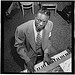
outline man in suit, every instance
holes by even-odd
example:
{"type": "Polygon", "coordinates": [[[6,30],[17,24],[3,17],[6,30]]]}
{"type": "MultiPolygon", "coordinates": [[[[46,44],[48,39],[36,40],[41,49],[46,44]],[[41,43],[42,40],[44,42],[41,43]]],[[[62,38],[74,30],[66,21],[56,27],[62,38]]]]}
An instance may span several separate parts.
{"type": "Polygon", "coordinates": [[[17,47],[17,51],[19,55],[20,55],[23,60],[24,58],[27,67],[29,71],[33,73],[34,71],[34,65],[40,62],[41,61],[47,62],[49,65],[50,61],[50,57],[49,59],[48,55],[51,56],[57,53],[57,51],[52,47],[50,39],[51,33],[53,26],[53,22],[49,20],[50,16],[50,12],[47,10],[42,10],[42,9],[38,11],[35,15],[35,20],[31,20],[17,27],[15,34],[15,47],[17,47]]]}

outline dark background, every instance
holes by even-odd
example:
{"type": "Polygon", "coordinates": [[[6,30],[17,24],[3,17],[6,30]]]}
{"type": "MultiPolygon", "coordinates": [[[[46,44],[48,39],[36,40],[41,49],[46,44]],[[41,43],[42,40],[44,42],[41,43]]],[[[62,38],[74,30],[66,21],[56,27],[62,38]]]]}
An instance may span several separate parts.
{"type": "MultiPolygon", "coordinates": [[[[25,16],[23,17],[21,9],[15,8],[11,13],[9,16],[9,17],[4,16],[5,12],[8,8],[11,3],[12,2],[5,2],[5,6],[3,1],[2,3],[1,1],[2,7],[3,5],[2,9],[2,13],[4,18],[4,72],[11,72],[9,73],[14,72],[21,72],[19,71],[23,70],[24,67],[23,66],[24,61],[20,58],[16,51],[16,48],[14,46],[15,41],[14,39],[15,31],[17,27],[18,26],[25,22],[28,22],[26,21],[34,19],[34,17],[30,9],[29,10],[25,10],[25,16]]],[[[72,37],[71,35],[72,31],[71,33],[72,28],[72,24],[67,23],[67,21],[62,18],[60,14],[59,16],[59,13],[56,13],[56,15],[54,15],[53,11],[52,11],[50,19],[53,23],[54,27],[53,25],[52,35],[51,38],[52,44],[54,47],[58,52],[58,53],[68,48],[69,46],[71,49],[71,43],[72,37]]],[[[71,4],[71,2],[56,2],[58,6],[58,10],[61,11],[66,7],[66,6],[71,4]]],[[[39,5],[38,7],[36,3],[35,8],[35,12],[39,9],[39,5]]]]}

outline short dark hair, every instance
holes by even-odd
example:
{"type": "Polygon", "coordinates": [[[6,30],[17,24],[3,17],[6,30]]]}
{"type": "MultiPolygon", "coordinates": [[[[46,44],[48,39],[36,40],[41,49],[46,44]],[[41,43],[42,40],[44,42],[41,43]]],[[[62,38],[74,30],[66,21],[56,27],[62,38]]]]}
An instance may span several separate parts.
{"type": "Polygon", "coordinates": [[[44,14],[50,17],[50,11],[46,9],[39,9],[41,10],[37,10],[39,11],[34,14],[37,15],[39,13],[44,14]]]}

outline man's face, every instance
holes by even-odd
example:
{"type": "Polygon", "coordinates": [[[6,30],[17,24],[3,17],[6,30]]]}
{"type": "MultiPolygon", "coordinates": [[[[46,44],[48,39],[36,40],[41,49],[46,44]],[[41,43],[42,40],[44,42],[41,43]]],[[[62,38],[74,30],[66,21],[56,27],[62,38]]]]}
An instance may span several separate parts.
{"type": "Polygon", "coordinates": [[[49,18],[50,17],[44,14],[38,13],[36,17],[35,18],[35,22],[36,30],[39,31],[40,31],[45,28],[46,25],[48,21],[49,18]]]}

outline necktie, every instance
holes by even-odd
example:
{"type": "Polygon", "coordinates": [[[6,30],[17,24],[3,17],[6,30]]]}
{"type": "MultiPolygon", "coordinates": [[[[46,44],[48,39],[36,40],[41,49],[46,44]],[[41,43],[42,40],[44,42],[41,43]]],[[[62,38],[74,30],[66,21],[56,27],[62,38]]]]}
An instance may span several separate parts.
{"type": "Polygon", "coordinates": [[[36,52],[37,56],[36,63],[38,63],[42,61],[43,61],[43,55],[44,57],[43,53],[44,55],[42,48],[42,39],[40,35],[40,32],[37,33],[36,42],[36,52]]]}
{"type": "Polygon", "coordinates": [[[36,50],[37,50],[41,47],[42,41],[40,34],[40,32],[38,32],[36,39],[37,43],[36,41],[36,50]]]}

